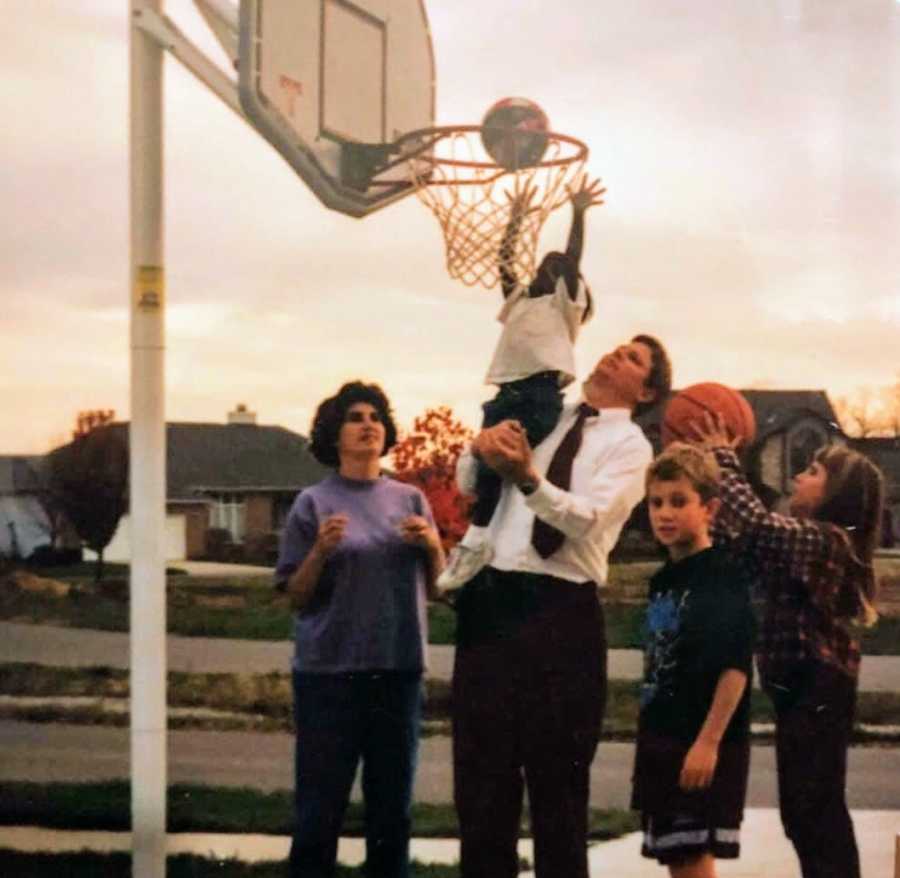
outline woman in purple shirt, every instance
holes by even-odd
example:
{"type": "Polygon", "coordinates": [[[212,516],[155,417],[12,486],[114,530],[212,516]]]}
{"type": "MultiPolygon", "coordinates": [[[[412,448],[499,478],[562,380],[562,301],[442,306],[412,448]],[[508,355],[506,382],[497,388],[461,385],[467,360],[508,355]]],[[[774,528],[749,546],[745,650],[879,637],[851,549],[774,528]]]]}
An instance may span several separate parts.
{"type": "Polygon", "coordinates": [[[296,823],[290,858],[292,878],[323,878],[334,874],[338,838],[358,763],[362,760],[362,785],[366,808],[367,873],[378,878],[407,878],[411,796],[416,759],[427,632],[426,600],[437,596],[435,582],[444,562],[440,541],[426,497],[416,488],[381,475],[380,460],[396,441],[396,430],[388,400],[379,386],[355,381],[321,403],[313,420],[311,452],[319,461],[337,471],[297,496],[286,521],[275,582],[287,591],[296,612],[293,669],[296,738],[295,785],[296,823]]]}

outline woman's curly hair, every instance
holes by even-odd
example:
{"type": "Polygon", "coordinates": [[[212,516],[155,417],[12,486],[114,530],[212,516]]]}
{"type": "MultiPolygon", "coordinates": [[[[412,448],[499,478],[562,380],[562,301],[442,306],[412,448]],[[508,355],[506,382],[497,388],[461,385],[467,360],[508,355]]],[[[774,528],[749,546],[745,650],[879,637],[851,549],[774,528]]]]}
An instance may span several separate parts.
{"type": "Polygon", "coordinates": [[[380,456],[385,455],[397,442],[397,431],[389,401],[382,389],[377,384],[354,381],[344,384],[336,394],[326,399],[319,404],[311,426],[311,442],[310,451],[317,460],[324,465],[336,468],[340,465],[337,446],[340,429],[345,421],[347,412],[353,404],[363,402],[372,405],[379,414],[385,429],[385,442],[380,456]]]}

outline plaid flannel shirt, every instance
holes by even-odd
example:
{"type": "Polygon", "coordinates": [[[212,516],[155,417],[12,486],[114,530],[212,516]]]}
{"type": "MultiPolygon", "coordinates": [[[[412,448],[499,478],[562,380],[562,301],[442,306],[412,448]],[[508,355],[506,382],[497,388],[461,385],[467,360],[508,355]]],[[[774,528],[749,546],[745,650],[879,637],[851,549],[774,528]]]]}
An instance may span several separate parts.
{"type": "Polygon", "coordinates": [[[760,673],[765,683],[789,679],[803,661],[820,660],[855,678],[859,673],[860,647],[848,624],[860,609],[859,593],[867,577],[874,575],[871,567],[858,560],[845,531],[835,525],[781,515],[767,510],[743,476],[736,453],[724,447],[714,452],[721,469],[720,491],[721,505],[713,527],[714,541],[731,543],[731,549],[749,563],[763,589],[764,611],[757,650],[760,673]]]}

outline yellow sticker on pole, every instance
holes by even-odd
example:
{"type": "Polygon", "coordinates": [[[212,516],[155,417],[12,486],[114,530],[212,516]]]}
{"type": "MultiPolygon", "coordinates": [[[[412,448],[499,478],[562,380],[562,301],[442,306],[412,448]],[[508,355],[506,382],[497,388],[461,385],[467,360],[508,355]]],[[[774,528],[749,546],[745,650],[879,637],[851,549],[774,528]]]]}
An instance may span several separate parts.
{"type": "Polygon", "coordinates": [[[136,307],[140,310],[146,312],[159,311],[164,303],[164,269],[160,266],[138,266],[134,284],[134,292],[136,307]]]}

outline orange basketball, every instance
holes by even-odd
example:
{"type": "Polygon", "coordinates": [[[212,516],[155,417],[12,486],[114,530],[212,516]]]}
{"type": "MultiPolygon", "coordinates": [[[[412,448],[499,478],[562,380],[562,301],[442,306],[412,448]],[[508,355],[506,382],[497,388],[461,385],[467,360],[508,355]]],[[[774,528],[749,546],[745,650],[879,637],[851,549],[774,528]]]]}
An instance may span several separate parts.
{"type": "Polygon", "coordinates": [[[690,428],[691,421],[701,421],[705,412],[720,415],[726,428],[732,436],[739,438],[742,446],[753,441],[756,430],[755,418],[752,409],[746,399],[737,391],[724,385],[712,382],[706,382],[693,385],[677,393],[667,404],[662,421],[661,436],[664,447],[676,440],[690,440],[696,438],[690,428]]]}
{"type": "Polygon", "coordinates": [[[546,114],[536,103],[524,98],[506,98],[497,102],[488,109],[482,121],[481,138],[485,150],[499,165],[508,170],[517,170],[537,165],[547,148],[549,124],[546,114]]]}

